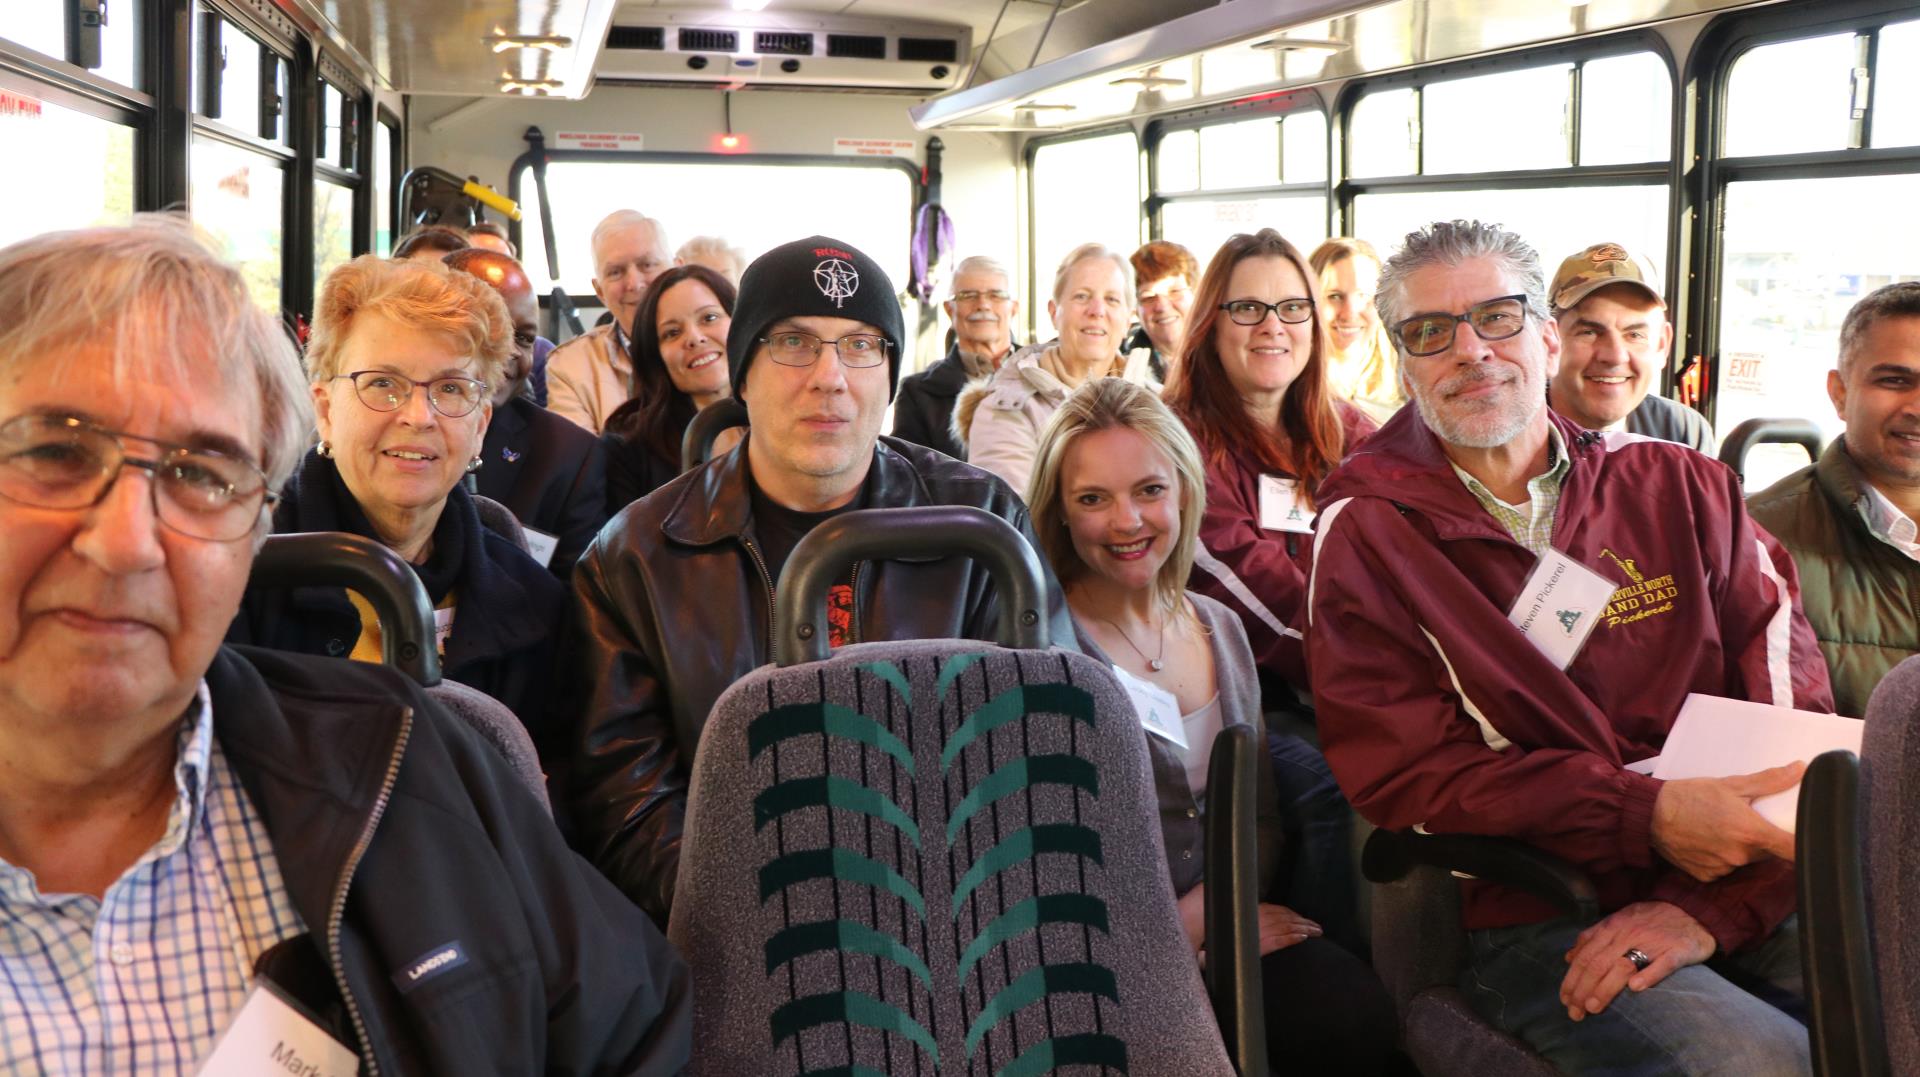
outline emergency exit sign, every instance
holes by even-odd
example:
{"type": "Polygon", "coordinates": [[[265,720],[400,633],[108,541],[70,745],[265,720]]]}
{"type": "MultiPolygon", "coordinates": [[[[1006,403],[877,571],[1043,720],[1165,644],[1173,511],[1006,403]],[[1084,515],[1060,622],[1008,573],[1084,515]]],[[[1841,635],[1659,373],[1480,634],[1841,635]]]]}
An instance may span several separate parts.
{"type": "Polygon", "coordinates": [[[589,132],[563,131],[555,134],[553,144],[556,149],[637,151],[642,149],[642,134],[637,132],[589,132]]]}

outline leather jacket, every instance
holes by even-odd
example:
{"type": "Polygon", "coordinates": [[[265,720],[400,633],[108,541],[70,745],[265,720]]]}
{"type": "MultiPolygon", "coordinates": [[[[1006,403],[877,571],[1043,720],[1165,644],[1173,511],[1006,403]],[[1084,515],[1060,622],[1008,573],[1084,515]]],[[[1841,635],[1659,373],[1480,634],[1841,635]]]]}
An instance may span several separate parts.
{"type": "MultiPolygon", "coordinates": [[[[679,477],[616,515],[579,562],[575,575],[571,678],[579,720],[570,791],[583,851],[635,902],[664,924],[674,891],[690,767],[702,728],[715,701],[733,681],[769,661],[774,589],[753,531],[746,442],[735,450],[679,477]]],[[[994,588],[984,567],[958,556],[857,564],[850,573],[854,594],[853,640],[993,638],[998,611],[994,588]]],[[[1008,520],[1037,548],[1027,510],[1003,480],[921,446],[888,437],[877,440],[861,503],[877,508],[947,505],[976,505],[1008,520]]],[[[1073,625],[1060,588],[1049,567],[1046,574],[1051,639],[1056,646],[1076,649],[1073,625]]]]}

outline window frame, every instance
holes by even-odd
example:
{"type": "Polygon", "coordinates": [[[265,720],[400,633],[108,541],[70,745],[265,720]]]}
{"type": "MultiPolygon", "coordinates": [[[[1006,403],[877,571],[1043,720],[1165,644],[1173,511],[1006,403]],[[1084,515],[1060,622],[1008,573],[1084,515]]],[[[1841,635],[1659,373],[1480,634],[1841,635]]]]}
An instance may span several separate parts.
{"type": "Polygon", "coordinates": [[[1705,208],[1692,214],[1687,239],[1692,250],[1697,283],[1690,291],[1695,298],[1675,321],[1683,330],[1674,350],[1698,367],[1696,408],[1716,423],[1722,356],[1720,325],[1726,281],[1724,227],[1728,185],[1743,181],[1910,175],[1920,184],[1920,146],[1871,148],[1871,120],[1878,101],[1870,94],[1864,118],[1855,123],[1853,148],[1775,155],[1731,157],[1724,155],[1731,70],[1745,54],[1763,46],[1829,34],[1869,32],[1869,71],[1877,70],[1879,29],[1887,24],[1913,21],[1920,11],[1902,0],[1831,0],[1823,3],[1748,10],[1726,14],[1709,23],[1689,58],[1685,78],[1696,90],[1690,105],[1688,153],[1700,162],[1688,177],[1684,192],[1692,206],[1705,208]]]}
{"type": "MultiPolygon", "coordinates": [[[[1268,197],[1286,197],[1319,193],[1324,201],[1324,225],[1331,230],[1336,212],[1335,179],[1341,172],[1334,157],[1336,118],[1315,87],[1307,87],[1278,93],[1263,93],[1247,99],[1217,104],[1154,119],[1147,124],[1142,144],[1146,159],[1146,189],[1143,207],[1152,240],[1164,240],[1164,208],[1173,203],[1253,200],[1268,197]],[[1160,148],[1167,136],[1176,132],[1193,131],[1269,116],[1284,122],[1288,116],[1309,111],[1321,113],[1326,125],[1324,178],[1321,182],[1283,183],[1245,187],[1166,192],[1160,190],[1160,148]]],[[[1285,146],[1282,134],[1280,168],[1282,178],[1285,173],[1285,146]]]]}
{"type": "MultiPolygon", "coordinates": [[[[530,146],[508,166],[506,197],[523,205],[523,220],[526,214],[523,192],[533,187],[530,175],[536,155],[543,156],[546,164],[571,163],[697,164],[708,165],[745,164],[777,167],[792,166],[868,168],[890,168],[901,172],[909,179],[909,237],[925,195],[921,167],[913,160],[897,157],[860,157],[814,154],[741,153],[733,154],[681,151],[549,149],[543,138],[536,142],[529,134],[530,146]]],[[[521,255],[520,262],[531,267],[535,257],[544,260],[539,265],[548,272],[558,267],[545,266],[545,249],[535,252],[526,248],[522,219],[508,222],[509,239],[521,255]]],[[[575,308],[600,305],[600,300],[594,294],[567,293],[575,308]]],[[[551,306],[551,291],[536,297],[543,312],[551,306]]],[[[395,229],[401,228],[397,204],[398,180],[396,176],[395,229]]],[[[903,290],[908,282],[898,281],[895,285],[903,290]]]]}
{"type": "MultiPolygon", "coordinates": [[[[1031,139],[1023,145],[1021,158],[1026,208],[1025,234],[1027,281],[1025,309],[1029,339],[1038,339],[1039,312],[1044,309],[1041,299],[1042,272],[1038,263],[1034,168],[1038,153],[1042,148],[1125,133],[1133,137],[1135,145],[1137,183],[1144,189],[1148,182],[1145,172],[1146,148],[1139,131],[1131,122],[1121,121],[1058,134],[1051,134],[1031,139]]],[[[1136,211],[1135,231],[1146,221],[1144,196],[1136,211]]],[[[1053,274],[1049,269],[1044,278],[1050,283],[1053,274]]],[[[1124,258],[1132,251],[1119,252],[1124,258]]]]}

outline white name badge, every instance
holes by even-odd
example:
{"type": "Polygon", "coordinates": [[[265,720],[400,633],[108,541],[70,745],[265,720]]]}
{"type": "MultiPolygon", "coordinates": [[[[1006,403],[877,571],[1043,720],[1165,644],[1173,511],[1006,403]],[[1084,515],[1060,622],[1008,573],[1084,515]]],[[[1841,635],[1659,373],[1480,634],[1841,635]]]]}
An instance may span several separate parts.
{"type": "Polygon", "coordinates": [[[1300,499],[1297,480],[1262,474],[1259,479],[1260,521],[1262,529],[1311,534],[1315,513],[1300,499]]]}
{"type": "Polygon", "coordinates": [[[1617,584],[1550,546],[1529,576],[1507,618],[1559,669],[1567,668],[1596,627],[1617,584]]]}
{"type": "Polygon", "coordinates": [[[1129,695],[1142,725],[1151,733],[1183,750],[1189,748],[1177,698],[1170,692],[1116,665],[1113,669],[1119,682],[1129,695]]]}
{"type": "Polygon", "coordinates": [[[544,567],[549,567],[553,556],[557,549],[559,537],[527,527],[522,527],[528,543],[530,555],[544,567]]]}
{"type": "Polygon", "coordinates": [[[447,640],[453,628],[455,609],[450,607],[434,609],[434,627],[436,652],[444,657],[447,640]]]}
{"type": "Polygon", "coordinates": [[[359,1069],[359,1058],[283,997],[279,988],[264,979],[258,981],[241,1010],[216,1042],[214,1049],[198,1070],[199,1077],[259,1077],[264,1074],[297,1074],[303,1077],[355,1077],[359,1069]]]}

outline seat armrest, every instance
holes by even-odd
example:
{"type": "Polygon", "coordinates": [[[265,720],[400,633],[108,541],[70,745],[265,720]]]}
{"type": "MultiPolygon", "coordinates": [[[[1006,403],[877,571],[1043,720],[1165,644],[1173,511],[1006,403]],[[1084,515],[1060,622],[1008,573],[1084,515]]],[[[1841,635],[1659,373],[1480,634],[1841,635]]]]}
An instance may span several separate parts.
{"type": "Polygon", "coordinates": [[[1438,835],[1379,829],[1370,836],[1362,853],[1362,871],[1366,878],[1375,883],[1389,883],[1403,878],[1416,867],[1424,865],[1440,868],[1461,877],[1481,879],[1518,889],[1552,903],[1563,912],[1586,922],[1598,919],[1598,898],[1592,883],[1582,871],[1562,859],[1514,839],[1474,835],[1438,835]]]}

